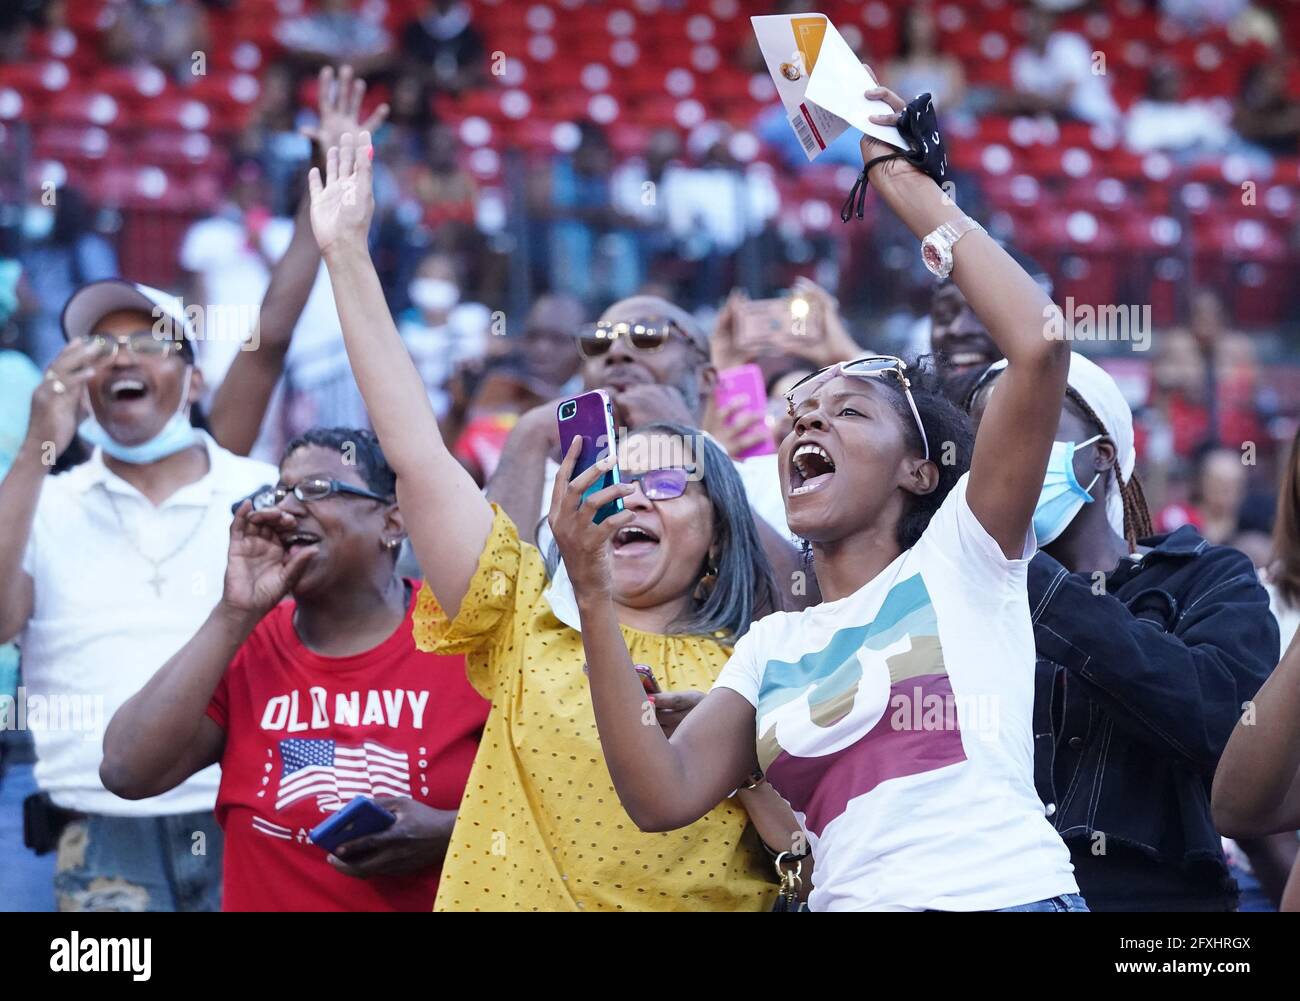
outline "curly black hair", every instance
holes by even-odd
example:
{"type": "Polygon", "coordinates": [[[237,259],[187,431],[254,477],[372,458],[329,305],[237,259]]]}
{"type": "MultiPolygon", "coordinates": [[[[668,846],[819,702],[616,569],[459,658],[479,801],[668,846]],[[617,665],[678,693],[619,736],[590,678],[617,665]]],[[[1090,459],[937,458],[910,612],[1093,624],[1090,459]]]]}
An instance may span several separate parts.
{"type": "MultiPolygon", "coordinates": [[[[896,539],[901,550],[909,549],[918,542],[934,515],[962,475],[969,471],[975,435],[968,414],[951,401],[935,365],[935,356],[927,354],[909,362],[906,371],[912,395],[926,431],[927,442],[923,444],[901,383],[891,378],[881,379],[882,384],[894,390],[890,395],[891,405],[898,415],[910,446],[919,455],[925,455],[925,444],[940,473],[935,489],[926,494],[913,495],[896,528],[896,539]]],[[[803,545],[805,560],[811,561],[811,545],[805,541],[803,545]]]]}
{"type": "Polygon", "coordinates": [[[282,461],[299,448],[313,446],[327,448],[353,458],[368,488],[373,492],[387,498],[395,498],[396,475],[388,463],[376,435],[367,429],[332,427],[328,428],[312,428],[290,441],[283,452],[282,461]]]}
{"type": "MultiPolygon", "coordinates": [[[[912,395],[926,432],[929,456],[938,468],[939,478],[936,487],[927,494],[913,496],[897,526],[896,537],[901,550],[907,550],[918,542],[934,515],[958,481],[970,468],[974,442],[974,432],[969,416],[948,397],[931,355],[925,355],[909,363],[906,370],[912,395]]],[[[889,385],[898,387],[891,399],[907,433],[909,442],[918,454],[925,454],[925,449],[902,387],[895,380],[883,380],[889,385]]]]}

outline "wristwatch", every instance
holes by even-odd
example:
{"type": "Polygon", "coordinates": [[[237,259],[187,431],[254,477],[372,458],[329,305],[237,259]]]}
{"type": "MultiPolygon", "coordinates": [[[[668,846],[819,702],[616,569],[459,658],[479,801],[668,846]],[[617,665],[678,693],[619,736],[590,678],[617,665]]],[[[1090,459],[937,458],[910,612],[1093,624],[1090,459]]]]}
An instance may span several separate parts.
{"type": "Polygon", "coordinates": [[[953,267],[953,249],[960,237],[973,230],[983,230],[982,226],[968,216],[964,216],[958,220],[942,224],[922,240],[922,255],[925,266],[932,274],[941,279],[948,278],[953,267]]]}

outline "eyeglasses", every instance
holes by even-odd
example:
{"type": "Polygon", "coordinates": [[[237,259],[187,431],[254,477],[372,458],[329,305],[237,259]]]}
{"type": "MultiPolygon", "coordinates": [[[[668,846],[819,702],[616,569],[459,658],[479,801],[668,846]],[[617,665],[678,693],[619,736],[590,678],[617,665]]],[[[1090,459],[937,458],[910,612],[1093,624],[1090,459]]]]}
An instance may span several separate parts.
{"type": "Polygon", "coordinates": [[[83,338],[95,348],[96,354],[108,359],[115,358],[120,348],[124,347],[133,355],[144,357],[166,357],[175,352],[184,350],[184,342],[158,336],[152,331],[144,330],[122,335],[96,334],[87,335],[83,338]]]}
{"type": "Polygon", "coordinates": [[[382,503],[391,503],[391,499],[372,492],[335,479],[307,479],[290,488],[282,485],[262,487],[251,495],[254,510],[268,510],[278,505],[291,493],[300,502],[320,501],[336,493],[376,500],[382,503]]]}
{"type": "Polygon", "coordinates": [[[618,338],[626,337],[633,349],[645,352],[655,352],[662,349],[674,333],[681,337],[698,349],[702,350],[695,340],[685,333],[675,321],[665,318],[648,318],[640,321],[618,322],[602,321],[581,327],[576,335],[579,352],[586,358],[595,358],[606,354],[618,338]]]}
{"type": "Polygon", "coordinates": [[[906,364],[902,359],[892,356],[869,356],[849,362],[838,363],[811,374],[791,388],[786,394],[789,415],[794,418],[796,410],[809,400],[817,388],[837,376],[869,379],[891,377],[898,380],[908,402],[923,444],[925,460],[929,460],[930,456],[926,431],[910,389],[910,381],[906,375],[906,364]]]}
{"type": "Polygon", "coordinates": [[[680,467],[667,467],[633,474],[621,473],[621,481],[638,483],[646,498],[652,501],[668,500],[682,496],[686,491],[691,475],[687,469],[680,467]]]}

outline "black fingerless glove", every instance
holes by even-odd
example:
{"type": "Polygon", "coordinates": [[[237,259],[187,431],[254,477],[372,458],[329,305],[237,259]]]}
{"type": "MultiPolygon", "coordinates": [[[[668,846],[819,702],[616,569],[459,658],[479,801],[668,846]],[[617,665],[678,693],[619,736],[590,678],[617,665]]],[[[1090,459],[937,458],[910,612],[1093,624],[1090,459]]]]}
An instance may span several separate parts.
{"type": "Polygon", "coordinates": [[[895,125],[909,149],[879,156],[867,162],[854,184],[841,211],[841,221],[848,222],[855,214],[858,219],[863,218],[868,175],[871,168],[880,163],[899,158],[907,160],[941,186],[946,179],[946,156],[931,95],[927,92],[918,96],[899,113],[895,125]]]}

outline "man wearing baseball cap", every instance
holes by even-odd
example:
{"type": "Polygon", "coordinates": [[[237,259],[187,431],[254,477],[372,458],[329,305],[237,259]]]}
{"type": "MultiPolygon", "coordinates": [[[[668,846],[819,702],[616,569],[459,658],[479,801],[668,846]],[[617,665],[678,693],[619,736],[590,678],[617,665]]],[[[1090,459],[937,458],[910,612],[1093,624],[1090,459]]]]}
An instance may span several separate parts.
{"type": "Polygon", "coordinates": [[[149,286],[113,278],[83,286],[67,302],[61,319],[68,346],[54,359],[32,396],[29,430],[0,489],[0,642],[19,637],[25,682],[10,718],[33,733],[37,751],[36,780],[41,792],[24,803],[26,841],[38,853],[57,848],[55,890],[61,910],[219,910],[221,834],[212,816],[219,770],[210,767],[163,796],[131,802],[114,797],[98,779],[103,730],[115,711],[198,629],[222,593],[232,503],[279,477],[275,467],[230,453],[190,423],[190,409],[202,390],[187,317],[178,300],[149,286]],[[94,450],[88,461],[59,476],[49,475],[56,459],[78,435],[94,450]]]}

